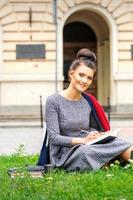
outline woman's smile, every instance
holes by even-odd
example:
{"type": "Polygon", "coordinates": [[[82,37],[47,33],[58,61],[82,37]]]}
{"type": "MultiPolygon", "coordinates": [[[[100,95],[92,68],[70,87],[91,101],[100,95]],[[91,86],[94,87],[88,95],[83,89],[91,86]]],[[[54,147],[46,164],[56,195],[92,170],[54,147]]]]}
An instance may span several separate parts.
{"type": "Polygon", "coordinates": [[[83,88],[89,87],[88,86],[88,85],[84,83],[80,82],[79,81],[79,85],[83,88]]]}
{"type": "Polygon", "coordinates": [[[82,64],[82,65],[78,67],[75,71],[72,71],[70,75],[71,81],[72,86],[77,90],[81,92],[83,92],[88,89],[92,82],[94,74],[94,71],[93,70],[89,68],[85,65],[82,64]]]}

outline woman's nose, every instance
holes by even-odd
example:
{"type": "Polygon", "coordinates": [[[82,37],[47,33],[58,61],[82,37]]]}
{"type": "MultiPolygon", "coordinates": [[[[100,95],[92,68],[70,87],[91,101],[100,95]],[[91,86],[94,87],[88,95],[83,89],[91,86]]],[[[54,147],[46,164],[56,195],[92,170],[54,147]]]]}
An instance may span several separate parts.
{"type": "Polygon", "coordinates": [[[87,78],[85,76],[82,80],[83,83],[87,83],[87,78]]]}

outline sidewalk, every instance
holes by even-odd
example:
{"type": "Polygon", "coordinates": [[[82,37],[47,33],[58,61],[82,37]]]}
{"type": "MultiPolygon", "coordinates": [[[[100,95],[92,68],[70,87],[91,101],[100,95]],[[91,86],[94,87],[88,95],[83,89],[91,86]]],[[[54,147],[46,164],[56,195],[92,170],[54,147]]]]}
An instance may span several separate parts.
{"type": "Polygon", "coordinates": [[[10,154],[15,153],[20,146],[20,145],[24,145],[25,152],[29,154],[34,154],[39,153],[42,145],[43,137],[43,130],[39,127],[3,127],[5,128],[0,128],[0,155],[3,154],[10,154]]]}
{"type": "MultiPolygon", "coordinates": [[[[12,124],[8,123],[4,125],[3,127],[1,123],[0,134],[0,155],[3,154],[10,154],[15,153],[18,148],[23,144],[25,148],[25,152],[29,154],[34,154],[39,153],[42,145],[44,134],[43,130],[40,126],[40,122],[34,123],[25,124],[21,122],[21,123],[12,124]]],[[[121,127],[121,129],[118,135],[118,137],[125,139],[127,141],[132,143],[133,145],[133,120],[127,121],[129,120],[115,120],[110,122],[112,130],[121,127]]]]}

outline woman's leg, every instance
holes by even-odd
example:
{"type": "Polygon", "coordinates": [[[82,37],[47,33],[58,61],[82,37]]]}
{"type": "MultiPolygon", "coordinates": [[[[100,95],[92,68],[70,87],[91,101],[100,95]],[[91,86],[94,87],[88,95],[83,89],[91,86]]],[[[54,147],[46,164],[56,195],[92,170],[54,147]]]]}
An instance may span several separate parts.
{"type": "Polygon", "coordinates": [[[122,153],[120,154],[121,158],[125,160],[126,161],[128,161],[131,157],[131,153],[133,150],[133,146],[131,146],[131,147],[122,153]]]}

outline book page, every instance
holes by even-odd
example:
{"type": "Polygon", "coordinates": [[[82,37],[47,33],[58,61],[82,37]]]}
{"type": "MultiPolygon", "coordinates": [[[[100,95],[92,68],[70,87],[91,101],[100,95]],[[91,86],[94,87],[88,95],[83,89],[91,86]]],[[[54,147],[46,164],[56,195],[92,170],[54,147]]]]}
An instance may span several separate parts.
{"type": "Polygon", "coordinates": [[[106,133],[99,137],[86,143],[87,145],[94,144],[101,144],[106,143],[113,139],[117,137],[119,129],[116,129],[116,130],[109,132],[111,133],[106,133]]]}

